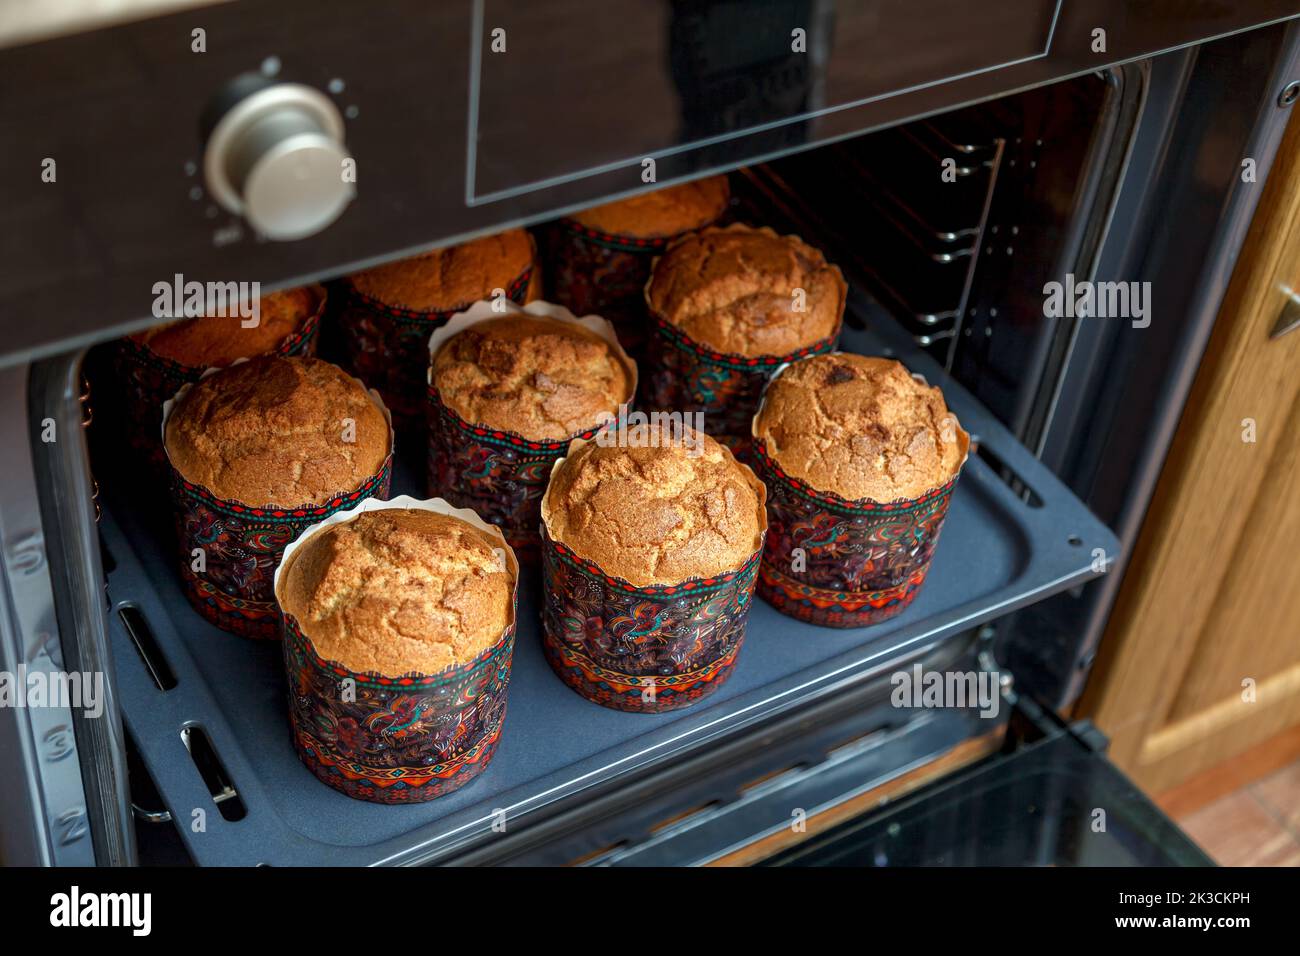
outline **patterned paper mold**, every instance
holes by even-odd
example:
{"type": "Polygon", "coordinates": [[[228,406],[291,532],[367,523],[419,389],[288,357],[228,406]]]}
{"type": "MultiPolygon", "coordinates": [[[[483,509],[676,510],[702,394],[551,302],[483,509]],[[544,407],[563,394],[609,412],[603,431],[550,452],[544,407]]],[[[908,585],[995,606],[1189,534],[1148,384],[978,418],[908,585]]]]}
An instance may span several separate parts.
{"type": "MultiPolygon", "coordinates": [[[[741,648],[764,543],[738,568],[709,578],[693,578],[677,584],[638,586],[608,573],[549,536],[543,520],[542,549],[544,591],[543,650],[555,673],[572,689],[588,700],[617,710],[655,714],[684,707],[716,691],[732,673],[741,648]]],[[[574,441],[570,455],[585,442],[574,441]]]]}
{"type": "Polygon", "coordinates": [[[579,314],[598,313],[612,321],[624,345],[637,358],[651,333],[642,295],[654,258],[682,235],[720,223],[729,213],[730,189],[725,175],[633,195],[613,204],[556,220],[543,233],[550,290],[555,300],[579,314]],[[599,229],[585,223],[581,219],[601,224],[599,229]],[[612,220],[601,212],[616,212],[612,220]]]}
{"type": "Polygon", "coordinates": [[[606,341],[631,372],[630,404],[637,391],[637,365],[621,347],[613,325],[602,317],[590,315],[579,318],[562,306],[536,300],[523,307],[510,303],[505,312],[494,311],[492,302],[480,301],[452,318],[429,339],[428,400],[428,469],[430,494],[441,496],[459,506],[471,508],[501,529],[522,560],[534,562],[540,551],[540,504],[553,464],[563,456],[574,438],[591,439],[600,429],[600,425],[560,440],[533,440],[512,432],[465,420],[444,403],[432,380],[432,363],[442,346],[456,334],[481,322],[518,314],[575,323],[606,341]]]}
{"type": "MultiPolygon", "coordinates": [[[[644,402],[649,408],[703,413],[706,433],[727,445],[744,461],[750,462],[751,422],[757,411],[766,384],[779,369],[799,359],[832,351],[836,348],[842,327],[842,317],[832,335],[788,354],[777,356],[748,356],[721,352],[696,341],[655,312],[650,300],[651,276],[642,288],[644,307],[653,324],[654,338],[648,349],[648,368],[644,402]]],[[[741,224],[734,224],[725,228],[763,232],[776,236],[777,232],[767,227],[754,228],[741,224]]]]}
{"type": "MultiPolygon", "coordinates": [[[[166,475],[168,471],[167,459],[158,438],[163,406],[184,386],[199,381],[208,369],[204,366],[189,366],[161,356],[140,342],[125,336],[115,345],[114,360],[118,378],[124,390],[124,421],[128,443],[147,458],[156,475],[166,475]]],[[[326,292],[323,286],[309,286],[316,298],[316,305],[308,317],[270,353],[286,356],[313,356],[316,351],[321,319],[326,303],[326,292]]]]}
{"type": "MultiPolygon", "coordinates": [[[[244,637],[275,640],[280,636],[281,616],[274,594],[273,579],[286,548],[306,529],[329,516],[371,498],[386,498],[390,492],[392,465],[392,424],[378,392],[367,392],[389,421],[391,449],[380,470],[353,489],[339,492],[323,504],[251,505],[219,497],[203,485],[186,480],[171,464],[165,453],[166,426],[171,411],[193,385],[189,382],[164,404],[161,431],[176,520],[182,585],[185,596],[197,613],[222,630],[244,637]],[[197,571],[194,563],[201,552],[202,563],[197,571]]],[[[202,379],[221,370],[215,368],[204,371],[202,379]]]]}
{"type": "Polygon", "coordinates": [[[881,502],[866,499],[850,500],[814,488],[786,473],[771,456],[763,441],[754,432],[752,454],[756,471],[767,487],[769,530],[757,585],[757,594],[778,610],[791,617],[822,626],[847,628],[873,625],[897,615],[912,602],[926,577],[954,488],[969,450],[969,435],[958,424],[957,436],[962,456],[956,472],[947,482],[915,498],[881,502]]]}
{"type": "MultiPolygon", "coordinates": [[[[426,374],[429,337],[450,319],[471,304],[465,302],[441,311],[419,311],[387,305],[356,290],[346,280],[341,283],[342,303],[338,321],[344,350],[344,367],[380,393],[399,426],[406,429],[424,424],[426,374]]],[[[527,301],[536,270],[536,247],[530,233],[531,261],[504,289],[507,300],[517,305],[527,301]]]]}
{"type": "Polygon", "coordinates": [[[571,219],[560,219],[550,231],[549,276],[556,298],[579,312],[596,312],[607,308],[620,320],[633,317],[639,309],[641,292],[648,278],[654,257],[661,253],[675,236],[639,238],[613,235],[584,226],[571,219]]]}
{"type": "Polygon", "coordinates": [[[562,219],[547,229],[545,238],[550,286],[555,299],[580,314],[597,313],[607,317],[617,328],[621,337],[633,351],[638,351],[648,337],[648,322],[642,291],[650,276],[653,261],[676,237],[633,238],[603,233],[569,219],[562,219]]]}
{"type": "MultiPolygon", "coordinates": [[[[350,510],[336,513],[310,528],[286,549],[284,567],[295,550],[314,533],[368,511],[395,508],[429,510],[459,518],[501,541],[515,584],[512,600],[512,620],[498,641],[473,659],[435,674],[410,673],[396,676],[354,672],[335,661],[322,659],[293,615],[284,615],[284,649],[293,742],[300,759],[319,780],[354,799],[387,804],[422,803],[460,788],[483,772],[493,757],[503,725],[517,622],[518,563],[498,530],[488,525],[471,510],[455,508],[441,499],[421,500],[402,495],[390,501],[366,500],[350,510]]],[[[278,596],[280,576],[277,570],[274,583],[278,596]]]]}

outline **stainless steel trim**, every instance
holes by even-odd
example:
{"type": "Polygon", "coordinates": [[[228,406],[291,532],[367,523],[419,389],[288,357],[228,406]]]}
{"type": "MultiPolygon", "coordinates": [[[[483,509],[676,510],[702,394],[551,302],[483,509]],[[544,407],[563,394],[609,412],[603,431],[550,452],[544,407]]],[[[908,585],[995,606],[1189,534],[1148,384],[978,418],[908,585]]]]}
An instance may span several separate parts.
{"type": "MultiPolygon", "coordinates": [[[[64,670],[49,556],[39,508],[31,430],[45,431],[45,415],[28,407],[28,367],[0,369],[0,401],[11,413],[0,417],[0,438],[7,452],[0,459],[0,669],[10,673],[53,675],[64,670]]],[[[0,805],[5,813],[0,828],[0,863],[7,865],[91,865],[97,862],[87,828],[80,742],[72,731],[72,716],[68,707],[44,706],[0,707],[0,805]]],[[[81,437],[80,424],[55,423],[51,438],[81,437]]]]}
{"type": "MultiPolygon", "coordinates": [[[[1072,271],[1091,281],[1095,279],[1099,250],[1105,245],[1115,214],[1119,190],[1125,179],[1134,152],[1136,124],[1140,122],[1148,93],[1149,67],[1141,63],[1113,68],[1108,74],[1117,87],[1131,85],[1137,90],[1130,126],[1120,126],[1121,117],[1114,115],[1106,117],[1104,134],[1089,146],[1095,157],[1089,161],[1089,173],[1098,177],[1106,176],[1107,160],[1114,150],[1120,153],[1119,161],[1108,181],[1082,191],[1082,196],[1095,207],[1101,190],[1111,190],[1100,200],[1104,203],[1097,233],[1084,249],[1072,248],[1065,260],[1052,272],[1055,277],[1072,271]]],[[[1031,434],[1021,436],[1041,459],[1064,388],[1065,375],[1058,372],[1052,379],[1044,417],[1031,434]]],[[[1069,333],[1069,340],[1060,364],[1061,369],[1068,367],[1078,339],[1079,327],[1076,319],[1069,333]]],[[[1118,88],[1112,95],[1114,113],[1119,114],[1122,89],[1118,88]]],[[[1072,218],[1082,221],[1088,217],[1084,209],[1075,208],[1072,218]]]]}
{"type": "Polygon", "coordinates": [[[39,514],[44,541],[56,558],[48,563],[62,671],[102,676],[102,712],[95,717],[79,706],[70,709],[70,724],[85,793],[77,828],[65,825],[68,834],[88,831],[98,865],[131,865],[137,861],[130,807],[125,740],[118,703],[114,664],[109,648],[104,582],[83,419],[81,370],[83,353],[74,352],[30,366],[27,400],[33,418],[54,425],[56,441],[40,441],[41,429],[34,424],[26,446],[32,449],[39,510],[31,510],[33,520],[39,514]]]}

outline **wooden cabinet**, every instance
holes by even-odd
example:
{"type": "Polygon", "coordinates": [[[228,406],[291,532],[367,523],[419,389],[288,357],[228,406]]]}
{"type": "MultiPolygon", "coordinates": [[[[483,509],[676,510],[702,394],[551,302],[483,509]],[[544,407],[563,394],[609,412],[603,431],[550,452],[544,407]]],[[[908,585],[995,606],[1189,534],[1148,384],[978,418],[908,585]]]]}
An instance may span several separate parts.
{"type": "Polygon", "coordinates": [[[1080,709],[1112,737],[1112,758],[1150,792],[1161,792],[1300,722],[1300,328],[1279,335],[1279,320],[1300,314],[1300,296],[1283,318],[1293,290],[1300,290],[1300,117],[1291,122],[1263,194],[1136,549],[1080,709]]]}

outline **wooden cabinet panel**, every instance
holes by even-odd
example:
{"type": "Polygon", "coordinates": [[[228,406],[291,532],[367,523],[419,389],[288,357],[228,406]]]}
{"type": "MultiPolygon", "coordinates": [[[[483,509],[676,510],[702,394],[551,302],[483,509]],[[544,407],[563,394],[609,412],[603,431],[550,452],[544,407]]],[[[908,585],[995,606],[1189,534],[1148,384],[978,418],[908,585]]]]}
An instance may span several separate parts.
{"type": "Polygon", "coordinates": [[[1300,470],[1300,403],[1293,403],[1238,541],[1238,545],[1201,634],[1170,715],[1172,720],[1181,720],[1242,692],[1242,677],[1276,677],[1300,665],[1300,584],[1296,581],[1300,570],[1300,470]]]}
{"type": "Polygon", "coordinates": [[[1291,289],[1300,289],[1300,122],[1293,118],[1269,178],[1136,549],[1095,668],[1079,708],[1112,737],[1112,757],[1150,791],[1161,791],[1300,722],[1300,401],[1300,329],[1273,339],[1272,333],[1291,289]]]}

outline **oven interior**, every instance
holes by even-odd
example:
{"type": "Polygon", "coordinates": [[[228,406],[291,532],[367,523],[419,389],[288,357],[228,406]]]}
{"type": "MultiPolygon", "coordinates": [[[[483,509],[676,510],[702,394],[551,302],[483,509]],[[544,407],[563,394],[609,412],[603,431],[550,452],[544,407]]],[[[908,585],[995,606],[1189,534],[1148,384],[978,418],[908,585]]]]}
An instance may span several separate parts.
{"type": "MultiPolygon", "coordinates": [[[[46,363],[48,381],[82,381],[85,387],[34,391],[34,400],[79,406],[64,413],[84,419],[104,587],[88,614],[104,620],[128,743],[131,811],[142,860],[223,864],[710,861],[757,835],[787,826],[791,807],[827,807],[924,764],[965,741],[982,741],[977,758],[1005,746],[1008,711],[992,718],[892,706],[888,674],[915,665],[996,672],[1008,702],[1015,696],[1014,677],[994,655],[999,621],[1049,595],[1080,591],[1119,549],[1115,536],[1032,451],[1045,424],[1072,325],[1043,317],[1042,284],[1061,270],[1089,275],[1105,228],[1113,180],[1128,148],[1132,101],[1144,78],[1141,64],[1084,76],[731,172],[732,219],[798,234],[841,266],[851,286],[842,349],[896,357],[940,388],[974,441],[927,584],[908,611],[871,629],[831,631],[796,622],[756,601],[737,672],[716,695],[690,709],[658,716],[619,713],[582,700],[552,676],[536,634],[538,579],[525,575],[507,723],[492,768],[476,784],[425,805],[396,808],[354,802],[316,782],[298,762],[290,744],[279,646],[227,636],[196,616],[180,593],[167,499],[124,456],[108,343],[46,363]]],[[[423,449],[399,438],[393,493],[424,497],[423,449]]]]}

